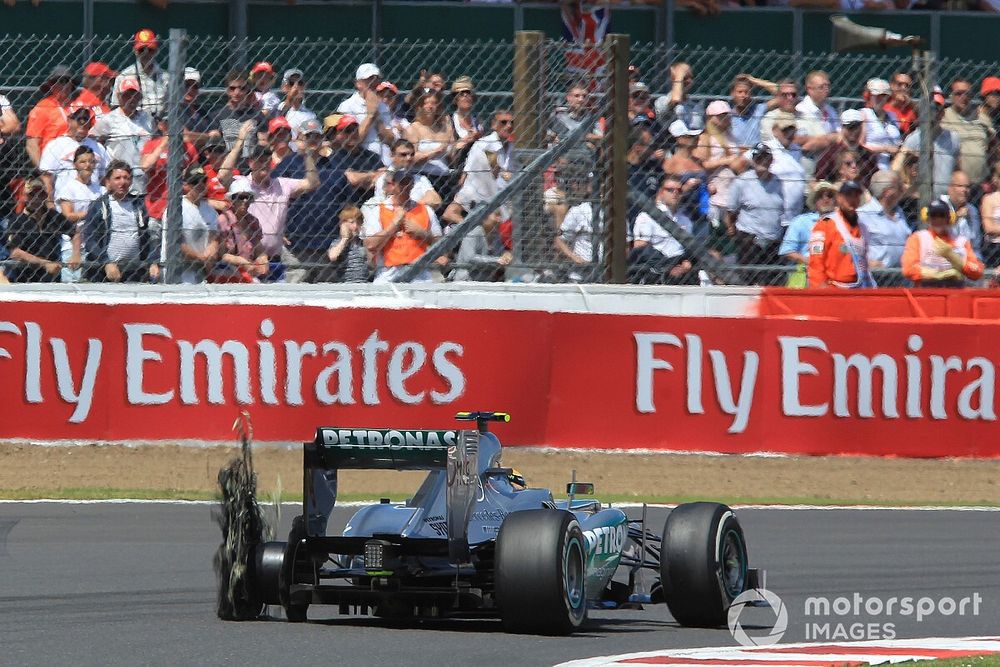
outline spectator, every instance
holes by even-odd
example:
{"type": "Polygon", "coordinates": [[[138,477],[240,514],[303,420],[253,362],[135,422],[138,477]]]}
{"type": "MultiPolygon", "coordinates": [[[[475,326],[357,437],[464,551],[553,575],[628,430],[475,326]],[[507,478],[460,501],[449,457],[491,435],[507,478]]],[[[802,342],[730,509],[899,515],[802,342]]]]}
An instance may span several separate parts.
{"type": "Polygon", "coordinates": [[[243,152],[239,157],[239,166],[243,166],[258,146],[267,143],[266,131],[267,127],[266,118],[258,107],[247,77],[243,72],[235,70],[228,73],[225,79],[227,100],[226,105],[216,113],[210,124],[209,135],[221,137],[226,141],[227,150],[232,150],[245,123],[253,122],[253,131],[247,134],[241,143],[243,152]]]}
{"type": "Polygon", "coordinates": [[[901,185],[903,193],[899,205],[904,212],[906,220],[915,221],[919,219],[920,215],[919,199],[920,195],[919,168],[919,156],[913,153],[907,153],[903,158],[903,162],[900,168],[893,171],[900,176],[901,185]]]}
{"type": "Polygon", "coordinates": [[[78,236],[77,225],[46,206],[48,197],[44,183],[35,176],[25,181],[23,188],[25,199],[24,212],[12,217],[9,224],[7,244],[11,259],[17,262],[10,277],[13,282],[57,282],[62,272],[61,257],[62,235],[78,236]]]}
{"type": "Polygon", "coordinates": [[[142,149],[155,130],[155,121],[149,112],[139,109],[141,94],[138,80],[133,77],[119,77],[118,90],[120,105],[110,112],[99,117],[91,132],[91,136],[104,142],[111,159],[126,162],[133,170],[133,178],[131,184],[133,194],[142,194],[145,190],[145,174],[141,167],[142,149]]]}
{"type": "Polygon", "coordinates": [[[512,113],[504,108],[494,112],[491,121],[492,132],[476,141],[471,148],[464,168],[463,181],[459,192],[454,199],[469,211],[467,204],[485,202],[491,199],[507,185],[519,168],[514,156],[514,148],[512,137],[514,119],[512,113]]]}
{"type": "Polygon", "coordinates": [[[730,86],[731,105],[732,109],[731,116],[732,130],[735,137],[741,146],[750,147],[761,141],[761,121],[765,114],[770,110],[779,105],[777,95],[779,88],[778,84],[757,78],[747,74],[740,74],[735,77],[730,86]],[[769,92],[773,96],[769,101],[765,102],[754,103],[752,95],[754,86],[760,86],[769,92]]]}
{"type": "Polygon", "coordinates": [[[962,236],[969,240],[974,252],[978,256],[982,256],[982,241],[983,233],[979,210],[970,200],[971,183],[969,178],[962,170],[956,170],[951,177],[947,194],[939,198],[948,204],[951,209],[955,219],[954,228],[955,234],[962,236]]]}
{"type": "MultiPolygon", "coordinates": [[[[635,218],[631,231],[632,249],[628,256],[629,283],[646,284],[697,284],[696,273],[683,245],[649,214],[643,211],[635,218]]],[[[667,174],[660,185],[656,197],[656,208],[678,226],[689,234],[693,234],[693,221],[680,210],[682,179],[672,174],[667,174]]]]}
{"type": "MultiPolygon", "coordinates": [[[[398,139],[391,146],[391,169],[395,171],[412,171],[415,155],[415,147],[408,139],[398,139]]],[[[435,190],[429,179],[422,174],[416,174],[410,197],[415,201],[429,205],[432,209],[436,209],[442,204],[442,198],[435,190]]],[[[388,172],[381,172],[375,181],[374,196],[365,202],[365,206],[374,206],[390,200],[385,190],[385,183],[389,174],[388,172]]]]}
{"type": "Polygon", "coordinates": [[[94,149],[87,145],[79,145],[74,152],[73,162],[75,173],[73,177],[65,179],[57,189],[54,198],[56,209],[68,220],[77,226],[77,235],[62,235],[62,261],[64,266],[61,277],[62,283],[79,283],[83,276],[80,267],[85,256],[80,241],[80,232],[90,204],[101,195],[101,184],[92,180],[96,170],[97,160],[94,149]]]}
{"type": "Polygon", "coordinates": [[[635,82],[630,84],[628,110],[629,120],[632,126],[643,126],[649,129],[653,137],[653,143],[659,155],[660,160],[664,156],[669,137],[663,132],[665,126],[658,121],[655,113],[650,105],[650,95],[648,86],[642,82],[635,82]]]}
{"type": "MultiPolygon", "coordinates": [[[[145,207],[151,225],[162,230],[167,201],[168,189],[167,167],[168,163],[167,119],[160,116],[157,120],[156,134],[143,145],[139,166],[146,176],[145,207]]],[[[190,141],[183,141],[183,152],[180,165],[182,170],[193,164],[198,164],[198,151],[190,141]]]]}
{"type": "Polygon", "coordinates": [[[291,145],[293,133],[290,123],[284,116],[276,115],[267,122],[268,138],[268,145],[272,154],[272,166],[282,175],[284,163],[288,162],[294,155],[291,145]]]}
{"type": "Polygon", "coordinates": [[[862,186],[866,188],[872,176],[878,169],[878,157],[862,144],[864,116],[861,111],[854,109],[848,109],[841,114],[842,130],[837,139],[821,152],[815,165],[815,178],[824,180],[839,181],[841,177],[838,172],[838,165],[841,153],[849,151],[855,154],[857,159],[857,172],[851,180],[857,180],[862,186]]]}
{"type": "MultiPolygon", "coordinates": [[[[284,235],[290,201],[305,193],[316,189],[320,184],[313,155],[307,151],[304,157],[305,178],[297,179],[271,176],[272,168],[271,154],[268,148],[259,146],[249,158],[250,171],[247,179],[254,197],[250,210],[260,223],[263,236],[262,242],[264,250],[272,261],[282,261],[293,267],[299,263],[284,245],[284,235]]],[[[220,184],[229,187],[233,180],[233,171],[246,139],[256,128],[255,121],[247,121],[241,128],[234,144],[219,169],[220,184]]]]}
{"type": "MultiPolygon", "coordinates": [[[[394,140],[403,138],[411,122],[401,112],[399,107],[398,88],[392,82],[386,81],[381,81],[376,87],[376,92],[381,100],[389,110],[391,119],[390,128],[393,134],[394,140]]],[[[388,157],[389,144],[383,143],[383,158],[388,157]]]]}
{"type": "Polygon", "coordinates": [[[218,214],[205,200],[207,176],[203,168],[197,164],[192,164],[183,171],[183,196],[181,201],[182,239],[180,246],[182,265],[181,281],[186,284],[196,284],[204,282],[219,258],[219,237],[218,214]]]}
{"type": "Polygon", "coordinates": [[[392,130],[392,116],[387,105],[379,98],[376,90],[382,73],[377,66],[371,63],[364,63],[357,68],[355,79],[355,93],[338,105],[337,112],[357,119],[362,148],[381,157],[382,150],[381,146],[382,142],[391,143],[394,138],[392,130]]]}
{"type": "MultiPolygon", "coordinates": [[[[835,162],[835,185],[839,188],[842,183],[849,181],[857,182],[861,185],[860,170],[860,154],[854,150],[847,149],[839,152],[835,162]]],[[[871,199],[871,195],[865,186],[862,185],[862,202],[867,204],[871,199]]]]}
{"type": "Polygon", "coordinates": [[[490,213],[481,224],[471,229],[462,239],[455,262],[458,266],[451,278],[455,281],[499,282],[503,280],[505,267],[512,262],[512,253],[505,248],[499,229],[503,217],[498,209],[490,213]]]}
{"type": "MultiPolygon", "coordinates": [[[[219,170],[227,153],[225,142],[220,137],[210,136],[205,141],[200,156],[200,162],[205,170],[208,180],[206,195],[207,200],[212,207],[221,212],[228,209],[230,204],[227,198],[227,188],[222,183],[219,177],[219,170]]],[[[239,175],[238,170],[233,172],[234,177],[239,175]]]]}
{"type": "Polygon", "coordinates": [[[782,229],[781,219],[784,211],[783,186],[781,180],[770,171],[774,155],[768,145],[759,142],[751,151],[752,169],[747,170],[734,180],[728,194],[729,200],[725,222],[728,234],[736,240],[738,259],[740,264],[779,264],[778,250],[782,229]]]}
{"type": "Polygon", "coordinates": [[[868,241],[866,228],[859,223],[858,208],[861,202],[862,188],[857,182],[847,181],[840,186],[837,198],[837,209],[817,222],[811,235],[808,271],[809,288],[868,288],[876,286],[868,266],[868,241]]]}
{"type": "MultiPolygon", "coordinates": [[[[290,251],[302,267],[294,267],[285,274],[289,282],[332,282],[340,280],[344,266],[340,264],[331,265],[327,255],[331,244],[337,239],[340,227],[338,216],[344,205],[353,195],[350,181],[342,168],[327,158],[321,157],[322,135],[318,121],[308,119],[300,127],[300,150],[282,164],[292,162],[292,167],[280,175],[295,178],[303,178],[306,174],[305,155],[312,155],[317,166],[318,187],[310,192],[304,193],[291,204],[285,233],[290,251]]],[[[367,157],[375,159],[369,152],[362,151],[367,157]]]]}
{"type": "Polygon", "coordinates": [[[959,152],[961,168],[976,187],[972,197],[974,201],[978,201],[981,183],[989,176],[987,159],[989,147],[993,137],[989,127],[980,120],[971,104],[972,93],[972,83],[962,77],[951,82],[950,107],[945,110],[941,124],[946,129],[957,133],[960,146],[959,152]]]}
{"type": "Polygon", "coordinates": [[[871,184],[872,199],[857,209],[860,220],[868,235],[868,263],[871,268],[899,268],[904,245],[912,229],[899,203],[903,191],[901,181],[898,175],[888,170],[880,170],[872,177],[871,184]]]}
{"type": "MultiPolygon", "coordinates": [[[[650,198],[655,197],[665,168],[654,160],[650,159],[653,153],[652,146],[652,134],[647,127],[640,125],[630,127],[629,140],[629,151],[626,156],[628,171],[629,189],[640,193],[650,198]]],[[[684,127],[681,122],[676,120],[675,128],[684,127]]],[[[697,139],[695,136],[688,144],[696,143],[697,139]]],[[[667,165],[669,159],[662,164],[667,165]]],[[[684,128],[685,134],[688,128],[684,128]]]]}
{"type": "MultiPolygon", "coordinates": [[[[806,75],[806,96],[796,106],[800,134],[804,135],[799,142],[803,151],[803,167],[810,178],[816,170],[817,162],[826,149],[840,140],[838,116],[832,106],[827,102],[830,92],[830,82],[828,74],[821,70],[814,70],[806,75]]],[[[824,178],[824,175],[817,174],[816,178],[824,178]]]]}
{"type": "MultiPolygon", "coordinates": [[[[836,202],[837,190],[833,183],[826,181],[818,181],[810,191],[806,203],[809,210],[797,216],[789,222],[784,234],[778,253],[784,259],[795,264],[798,271],[804,272],[809,262],[809,241],[813,228],[818,220],[834,211],[836,202]]],[[[800,280],[800,284],[791,284],[791,277],[789,286],[806,287],[807,280],[800,280]]]]}
{"type": "MultiPolygon", "coordinates": [[[[662,162],[662,173],[675,174],[682,184],[682,192],[679,206],[682,211],[693,219],[701,221],[707,211],[703,211],[703,203],[708,200],[708,190],[706,184],[706,173],[702,163],[694,154],[702,131],[688,128],[679,120],[673,123],[669,129],[675,143],[674,154],[662,162]]],[[[707,230],[702,224],[695,231],[699,237],[707,236],[707,230]]],[[[656,182],[652,187],[651,197],[656,195],[663,184],[656,182]]],[[[662,176],[657,175],[654,182],[662,176]]],[[[635,218],[637,212],[630,217],[635,218]]]]}
{"type": "Polygon", "coordinates": [[[330,246],[328,252],[328,259],[331,264],[342,266],[342,282],[349,283],[361,283],[368,282],[370,273],[368,253],[365,247],[361,234],[363,223],[363,216],[360,209],[353,205],[347,205],[340,211],[338,218],[340,225],[339,237],[330,246]]]}
{"type": "Polygon", "coordinates": [[[182,113],[184,117],[184,139],[197,144],[203,144],[209,137],[212,125],[212,117],[198,105],[197,101],[200,91],[201,74],[198,70],[186,66],[184,76],[184,94],[182,100],[182,113]]]}
{"type": "Polygon", "coordinates": [[[444,199],[449,199],[453,190],[453,181],[451,163],[458,148],[455,141],[454,131],[451,123],[443,111],[441,94],[432,90],[418,98],[415,118],[406,131],[405,136],[416,148],[414,163],[416,170],[428,176],[435,189],[444,199]]]}
{"type": "Polygon", "coordinates": [[[863,118],[861,143],[869,150],[875,153],[879,169],[889,169],[891,160],[898,150],[901,143],[901,133],[895,122],[895,118],[886,110],[885,106],[890,96],[890,85],[886,80],[874,78],[867,82],[865,92],[866,106],[860,110],[863,118]]]}
{"type": "Polygon", "coordinates": [[[68,126],[66,110],[75,89],[75,81],[68,67],[61,65],[53,68],[49,76],[39,89],[40,100],[29,112],[25,133],[25,149],[32,164],[37,167],[39,165],[42,153],[48,142],[66,133],[68,126]]]}
{"type": "Polygon", "coordinates": [[[360,203],[369,197],[376,179],[383,171],[381,158],[362,147],[362,138],[359,132],[359,124],[353,116],[343,115],[336,125],[335,141],[337,146],[330,154],[329,161],[334,168],[342,169],[352,188],[349,200],[354,203],[360,203]]]}
{"type": "Polygon", "coordinates": [[[221,213],[218,217],[220,262],[216,266],[210,278],[211,282],[233,282],[246,283],[255,282],[267,276],[269,266],[268,257],[262,245],[262,233],[259,221],[249,212],[249,208],[254,199],[253,192],[248,181],[244,179],[235,179],[229,189],[226,196],[233,206],[221,213]]]}
{"type": "MultiPolygon", "coordinates": [[[[946,193],[952,172],[959,166],[960,139],[957,133],[944,127],[942,121],[945,115],[943,94],[935,93],[933,98],[935,115],[931,126],[933,131],[933,169],[932,192],[935,199],[946,193]]],[[[921,129],[918,127],[906,137],[900,150],[893,162],[893,169],[898,172],[902,169],[906,156],[910,154],[919,156],[921,148],[921,129]]]]}
{"type": "Polygon", "coordinates": [[[112,89],[112,83],[119,74],[103,62],[95,61],[90,63],[84,68],[82,87],[81,91],[73,101],[73,106],[85,106],[90,108],[95,118],[110,111],[110,107],[108,103],[108,96],[112,89]]]}
{"type": "Polygon", "coordinates": [[[93,112],[89,106],[78,106],[74,103],[67,116],[67,133],[49,142],[43,151],[39,165],[42,180],[51,199],[63,181],[71,179],[76,175],[76,168],[74,164],[74,156],[77,148],[82,145],[89,147],[98,160],[92,175],[94,183],[100,183],[109,160],[104,146],[87,136],[93,125],[93,112]]]}
{"type": "Polygon", "coordinates": [[[966,280],[978,280],[984,274],[984,266],[975,254],[968,239],[955,233],[953,214],[947,202],[936,199],[926,207],[926,217],[928,228],[913,232],[907,239],[902,258],[903,274],[919,287],[963,287],[966,280]]]}
{"type": "Polygon", "coordinates": [[[796,115],[796,106],[798,102],[798,90],[797,85],[792,79],[784,79],[778,83],[776,98],[776,106],[765,113],[760,122],[760,141],[767,141],[773,139],[772,126],[779,113],[796,115]]]}
{"type": "Polygon", "coordinates": [[[304,105],[306,86],[304,75],[301,69],[294,68],[284,71],[281,88],[285,98],[283,102],[275,112],[285,117],[291,128],[292,138],[298,138],[298,128],[307,120],[317,120],[316,114],[304,105]]]}
{"type": "Polygon", "coordinates": [[[98,264],[90,272],[92,282],[135,282],[159,278],[159,266],[157,262],[160,250],[160,237],[150,225],[141,201],[132,196],[132,170],[129,164],[116,159],[109,164],[105,177],[105,193],[90,204],[82,230],[82,241],[90,258],[98,264]]]}
{"type": "MultiPolygon", "coordinates": [[[[565,97],[565,106],[556,107],[550,120],[548,129],[551,141],[565,139],[585,121],[589,115],[588,100],[589,95],[586,83],[578,82],[570,85],[565,97]]],[[[592,130],[585,137],[586,142],[597,143],[603,136],[603,132],[596,121],[592,130]]],[[[648,106],[649,95],[646,89],[645,94],[645,100],[648,106]]]]}
{"type": "Polygon", "coordinates": [[[655,101],[654,106],[656,117],[662,127],[668,127],[674,120],[681,119],[690,129],[701,129],[704,125],[704,110],[700,104],[693,101],[690,97],[690,93],[693,83],[693,71],[690,65],[684,62],[675,62],[670,66],[671,90],[669,94],[661,96],[655,101]]]}
{"type": "MultiPolygon", "coordinates": [[[[786,225],[802,212],[807,180],[804,170],[801,165],[801,151],[795,142],[796,138],[797,121],[794,115],[783,112],[774,117],[773,132],[774,139],[762,143],[771,149],[773,160],[770,171],[781,180],[783,192],[784,210],[781,224],[786,225]]],[[[749,153],[745,156],[750,159],[749,153]]]]}
{"type": "MultiPolygon", "coordinates": [[[[368,251],[381,256],[381,264],[375,276],[375,283],[389,282],[408,266],[424,255],[429,246],[442,235],[440,224],[433,210],[428,206],[412,201],[411,192],[415,174],[411,171],[394,171],[388,182],[390,200],[364,212],[364,227],[365,245],[368,251]]],[[[413,282],[429,282],[431,278],[430,272],[425,270],[415,278],[413,282]]]]}
{"type": "Polygon", "coordinates": [[[402,111],[407,118],[412,121],[415,115],[417,104],[417,100],[426,93],[433,91],[443,94],[446,82],[444,75],[440,73],[430,73],[425,69],[421,69],[419,75],[418,80],[411,91],[405,97],[402,111]]]}
{"type": "Polygon", "coordinates": [[[569,275],[569,279],[574,282],[593,282],[601,270],[600,262],[603,256],[603,211],[592,203],[593,196],[592,189],[593,174],[574,169],[566,175],[568,209],[554,242],[555,249],[561,256],[576,265],[569,275]]]}
{"type": "Polygon", "coordinates": [[[905,72],[896,72],[890,79],[891,98],[884,108],[888,112],[894,115],[898,127],[904,136],[916,128],[917,118],[917,110],[911,96],[912,76],[905,72]]]}
{"type": "MultiPolygon", "coordinates": [[[[978,120],[990,130],[991,135],[996,139],[997,132],[1000,128],[1000,77],[985,77],[981,85],[981,93],[982,102],[978,110],[978,120]]],[[[995,165],[997,158],[995,148],[988,157],[988,162],[995,165]]]]}
{"type": "Polygon", "coordinates": [[[730,188],[738,173],[746,169],[747,162],[742,155],[735,137],[731,134],[730,115],[731,109],[726,101],[716,100],[709,104],[706,110],[706,119],[705,130],[699,138],[698,147],[694,153],[694,158],[700,161],[706,172],[710,208],[708,215],[711,225],[718,229],[724,224],[724,214],[730,202],[730,188]]]}
{"type": "Polygon", "coordinates": [[[982,208],[982,214],[981,218],[984,238],[983,243],[983,259],[987,266],[992,267],[1000,266],[1000,162],[993,166],[993,173],[991,183],[993,187],[992,192],[983,197],[981,204],[982,208]]]}
{"type": "Polygon", "coordinates": [[[112,95],[111,106],[118,106],[122,104],[120,98],[123,81],[130,79],[135,80],[139,86],[135,89],[142,94],[138,108],[151,115],[165,111],[167,84],[167,74],[155,63],[158,50],[158,42],[154,32],[149,29],[141,29],[135,35],[133,42],[133,49],[135,56],[135,63],[121,70],[115,82],[112,95]]]}
{"type": "Polygon", "coordinates": [[[281,104],[280,97],[271,88],[275,78],[276,74],[272,64],[266,61],[258,61],[251,69],[249,77],[253,87],[254,96],[258,107],[264,115],[270,117],[275,109],[281,104]]]}
{"type": "Polygon", "coordinates": [[[17,132],[21,126],[20,121],[14,111],[10,101],[6,96],[0,94],[0,144],[4,143],[7,137],[17,132]]]}
{"type": "Polygon", "coordinates": [[[455,109],[451,117],[454,133],[461,145],[455,149],[461,152],[466,146],[470,146],[483,135],[483,127],[474,112],[476,98],[473,80],[468,76],[460,76],[453,83],[451,88],[455,109]]]}

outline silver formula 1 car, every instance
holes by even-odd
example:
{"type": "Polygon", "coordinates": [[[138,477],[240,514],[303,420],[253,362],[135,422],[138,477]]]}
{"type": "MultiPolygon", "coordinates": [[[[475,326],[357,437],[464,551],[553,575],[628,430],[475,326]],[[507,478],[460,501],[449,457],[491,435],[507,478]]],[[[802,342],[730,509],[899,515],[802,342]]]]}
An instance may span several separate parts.
{"type": "Polygon", "coordinates": [[[622,510],[582,496],[593,493],[593,485],[571,481],[567,487],[568,500],[555,500],[549,489],[527,488],[518,472],[501,465],[501,443],[487,428],[490,421],[509,421],[505,412],[459,412],[457,419],[476,423],[476,429],[432,431],[319,427],[314,441],[304,444],[304,498],[302,515],[295,517],[287,542],[261,542],[253,507],[227,511],[230,529],[217,557],[227,564],[220,572],[219,616],[235,620],[258,617],[266,604],[281,605],[289,622],[305,622],[309,605],[335,605],[341,613],[368,614],[384,617],[499,617],[508,632],[567,635],[581,626],[589,609],[635,608],[663,601],[680,625],[706,627],[724,625],[731,602],[744,591],[763,587],[762,572],[749,568],[744,532],[732,510],[718,503],[700,502],[680,505],[669,513],[661,536],[645,526],[645,507],[640,520],[630,519],[622,510]],[[399,504],[386,499],[358,510],[340,536],[326,536],[326,522],[335,503],[337,471],[341,469],[430,470],[415,496],[399,504]],[[233,525],[249,516],[251,529],[233,543],[233,525]]]}

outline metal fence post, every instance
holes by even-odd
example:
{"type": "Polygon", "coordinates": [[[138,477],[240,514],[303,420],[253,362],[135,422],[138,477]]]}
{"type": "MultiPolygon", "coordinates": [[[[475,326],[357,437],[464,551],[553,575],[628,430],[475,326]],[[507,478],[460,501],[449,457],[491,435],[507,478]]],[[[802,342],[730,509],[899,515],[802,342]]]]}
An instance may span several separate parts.
{"type": "Polygon", "coordinates": [[[164,282],[174,284],[181,282],[180,249],[182,219],[181,210],[182,189],[181,162],[183,152],[183,141],[184,121],[181,107],[184,85],[184,71],[186,63],[187,33],[182,29],[171,29],[169,33],[169,48],[167,112],[168,131],[167,192],[166,218],[162,232],[165,240],[165,269],[164,282]]]}
{"type": "Polygon", "coordinates": [[[229,35],[231,42],[231,69],[245,69],[247,65],[248,5],[247,0],[232,0],[230,4],[229,27],[229,35]]]}
{"type": "Polygon", "coordinates": [[[611,58],[610,85],[608,93],[610,104],[610,140],[608,144],[610,168],[606,170],[608,201],[607,213],[610,230],[610,252],[605,253],[610,262],[606,267],[606,280],[613,283],[624,283],[626,279],[626,245],[628,178],[626,157],[629,142],[628,91],[629,86],[628,67],[630,60],[630,50],[629,35],[612,34],[607,36],[607,45],[611,58]]]}
{"type": "Polygon", "coordinates": [[[921,93],[921,97],[919,105],[919,126],[921,135],[919,167],[920,187],[920,205],[927,205],[933,197],[933,164],[934,160],[933,149],[934,138],[933,133],[933,89],[935,84],[934,59],[934,54],[931,50],[921,51],[914,50],[914,60],[920,64],[914,68],[919,79],[919,86],[921,93]]]}
{"type": "Polygon", "coordinates": [[[517,148],[539,148],[543,142],[543,114],[538,112],[544,108],[540,103],[544,100],[544,80],[543,53],[544,33],[537,31],[521,31],[515,35],[513,101],[514,129],[517,148]]]}

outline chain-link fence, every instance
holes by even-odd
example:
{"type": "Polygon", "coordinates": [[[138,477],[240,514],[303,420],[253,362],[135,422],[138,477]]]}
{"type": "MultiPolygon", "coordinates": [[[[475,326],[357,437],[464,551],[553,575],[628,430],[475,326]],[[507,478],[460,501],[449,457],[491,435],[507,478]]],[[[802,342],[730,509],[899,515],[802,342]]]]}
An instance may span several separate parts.
{"type": "Polygon", "coordinates": [[[797,55],[651,47],[612,37],[599,47],[569,45],[522,32],[514,43],[481,42],[237,41],[146,34],[85,41],[0,37],[0,53],[14,54],[0,74],[0,94],[5,96],[0,163],[5,279],[24,281],[168,280],[189,282],[482,280],[680,284],[806,284],[811,252],[817,279],[846,284],[864,278],[863,244],[878,284],[949,284],[980,279],[971,255],[985,259],[989,278],[1000,259],[1000,194],[996,194],[994,121],[1000,108],[1000,86],[985,63],[925,62],[908,56],[797,55]],[[968,238],[934,254],[920,211],[930,197],[946,197],[953,238],[968,238]],[[921,142],[920,83],[927,75],[948,84],[927,116],[934,142],[921,142]],[[829,266],[819,266],[824,243],[813,228],[839,204],[849,212],[825,232],[844,241],[829,266]],[[858,196],[838,195],[845,180],[859,183],[858,196]],[[862,224],[853,227],[852,206],[862,224]]]}

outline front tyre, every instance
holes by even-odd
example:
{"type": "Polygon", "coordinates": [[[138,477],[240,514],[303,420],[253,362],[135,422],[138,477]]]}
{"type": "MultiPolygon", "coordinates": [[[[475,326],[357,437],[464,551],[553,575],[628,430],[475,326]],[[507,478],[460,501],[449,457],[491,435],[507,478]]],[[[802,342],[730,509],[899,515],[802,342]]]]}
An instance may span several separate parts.
{"type": "Polygon", "coordinates": [[[583,533],[575,517],[570,512],[548,509],[517,511],[506,517],[501,526],[496,543],[495,568],[495,588],[504,628],[507,632],[531,634],[566,635],[579,628],[586,618],[585,574],[586,548],[583,533]]]}
{"type": "Polygon", "coordinates": [[[696,627],[717,627],[726,623],[727,612],[734,598],[746,589],[748,562],[746,544],[741,526],[730,508],[719,503],[697,502],[680,505],[670,512],[664,528],[660,567],[663,589],[666,603],[675,620],[682,625],[696,627]]]}

